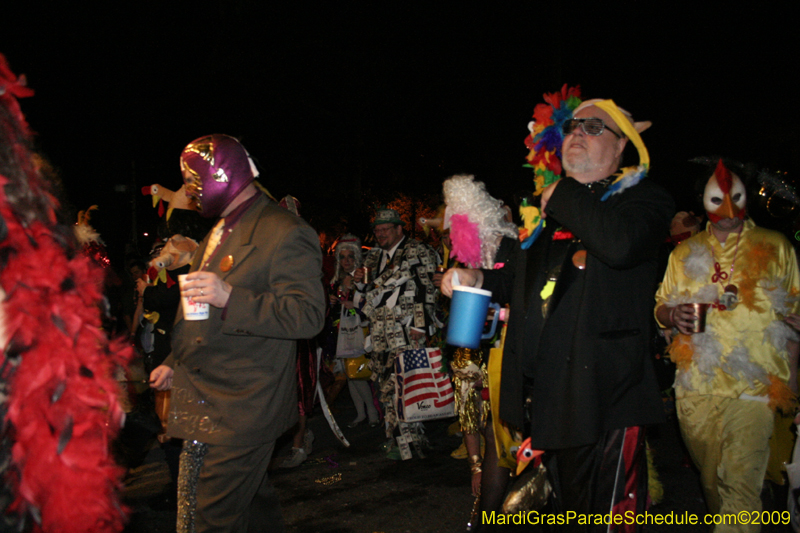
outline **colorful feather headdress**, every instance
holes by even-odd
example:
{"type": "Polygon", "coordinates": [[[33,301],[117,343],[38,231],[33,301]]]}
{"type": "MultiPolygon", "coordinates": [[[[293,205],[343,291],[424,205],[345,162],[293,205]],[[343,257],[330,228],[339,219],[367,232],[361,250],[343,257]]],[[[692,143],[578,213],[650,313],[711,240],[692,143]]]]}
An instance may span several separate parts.
{"type": "Polygon", "coordinates": [[[526,158],[528,162],[525,166],[533,169],[535,175],[534,179],[535,189],[534,195],[539,196],[543,189],[559,179],[562,171],[561,162],[561,148],[563,141],[562,125],[573,117],[573,111],[581,104],[580,93],[580,86],[569,88],[565,83],[560,92],[548,93],[542,95],[546,103],[537,104],[534,110],[533,119],[528,126],[531,133],[525,140],[525,145],[531,150],[526,158]]]}
{"type": "MultiPolygon", "coordinates": [[[[561,161],[561,148],[563,141],[562,129],[564,122],[571,119],[574,111],[580,104],[580,86],[569,88],[565,83],[560,92],[546,93],[542,96],[546,103],[537,104],[534,110],[533,119],[529,124],[530,135],[524,141],[530,151],[526,159],[528,163],[523,166],[533,169],[535,175],[534,180],[535,187],[534,196],[540,195],[543,189],[560,179],[562,170],[561,161]]],[[[544,226],[539,208],[523,200],[520,209],[520,215],[523,221],[523,227],[519,228],[519,236],[523,249],[527,249],[537,238],[544,226]]]]}

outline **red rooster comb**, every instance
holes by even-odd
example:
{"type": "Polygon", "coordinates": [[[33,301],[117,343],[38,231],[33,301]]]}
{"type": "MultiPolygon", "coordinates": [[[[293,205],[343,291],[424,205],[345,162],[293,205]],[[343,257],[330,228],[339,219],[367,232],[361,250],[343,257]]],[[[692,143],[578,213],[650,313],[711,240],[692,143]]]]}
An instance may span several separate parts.
{"type": "Polygon", "coordinates": [[[714,172],[719,186],[721,190],[724,194],[729,194],[730,190],[732,186],[732,176],[730,172],[724,164],[722,159],[720,158],[718,162],[717,166],[714,172]]]}

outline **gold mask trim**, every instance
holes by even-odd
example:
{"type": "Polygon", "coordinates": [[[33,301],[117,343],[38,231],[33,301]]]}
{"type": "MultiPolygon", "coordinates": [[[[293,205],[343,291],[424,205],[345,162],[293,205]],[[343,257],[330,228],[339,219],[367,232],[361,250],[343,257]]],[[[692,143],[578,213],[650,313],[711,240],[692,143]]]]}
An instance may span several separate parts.
{"type": "Polygon", "coordinates": [[[203,160],[209,163],[212,167],[215,166],[214,157],[214,147],[211,135],[200,139],[188,145],[187,146],[184,151],[186,151],[198,154],[203,160]]]}
{"type": "Polygon", "coordinates": [[[195,201],[198,211],[202,212],[202,200],[203,192],[202,181],[198,173],[196,172],[181,158],[181,168],[187,170],[191,177],[192,178],[184,180],[186,191],[193,199],[195,201]]]}

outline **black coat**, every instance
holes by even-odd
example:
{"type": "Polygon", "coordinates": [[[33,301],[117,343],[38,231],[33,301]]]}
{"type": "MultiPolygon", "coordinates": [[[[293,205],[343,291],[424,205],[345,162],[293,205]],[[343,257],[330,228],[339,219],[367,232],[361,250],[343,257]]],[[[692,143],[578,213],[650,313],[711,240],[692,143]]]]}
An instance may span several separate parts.
{"type": "Polygon", "coordinates": [[[533,448],[553,450],[595,443],[603,432],[617,428],[658,423],[664,418],[650,355],[650,335],[657,278],[657,249],[666,236],[675,205],[667,192],[647,179],[601,203],[604,186],[587,187],[569,178],[562,179],[546,207],[547,227],[528,251],[517,247],[509,268],[485,272],[484,288],[493,291],[493,300],[512,305],[503,363],[500,409],[502,419],[523,428],[524,385],[527,381],[532,402],[531,436],[533,448]],[[554,263],[562,264],[545,318],[541,293],[554,263]],[[553,240],[553,233],[561,225],[576,237],[568,242],[553,240]],[[571,258],[578,250],[586,250],[585,270],[576,269],[571,258]]]}
{"type": "Polygon", "coordinates": [[[146,287],[143,294],[143,309],[147,312],[158,312],[159,319],[154,323],[153,342],[153,351],[149,354],[152,358],[151,363],[153,367],[160,365],[169,354],[171,350],[171,332],[180,304],[180,289],[177,279],[179,275],[189,273],[189,264],[168,272],[175,283],[168,288],[166,282],[146,287]]]}

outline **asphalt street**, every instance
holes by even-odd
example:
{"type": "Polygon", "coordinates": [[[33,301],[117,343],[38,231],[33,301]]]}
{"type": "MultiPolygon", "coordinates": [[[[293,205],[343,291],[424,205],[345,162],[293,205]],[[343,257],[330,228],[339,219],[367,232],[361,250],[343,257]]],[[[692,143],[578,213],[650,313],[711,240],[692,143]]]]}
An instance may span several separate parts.
{"type": "MultiPolygon", "coordinates": [[[[345,427],[356,415],[345,387],[334,404],[335,415],[351,445],[347,448],[336,439],[319,411],[309,421],[315,436],[313,451],[305,463],[292,470],[272,469],[270,476],[279,493],[288,531],[299,533],[452,533],[465,531],[473,503],[470,491],[470,478],[466,461],[453,459],[449,454],[461,444],[459,437],[446,434],[450,420],[426,423],[426,431],[432,445],[425,459],[414,458],[407,461],[391,461],[379,448],[384,439],[381,430],[364,424],[352,429],[345,427]]],[[[671,417],[667,423],[651,428],[648,435],[653,460],[664,489],[662,501],[648,509],[651,514],[682,516],[690,512],[702,517],[705,511],[697,474],[685,455],[675,421],[671,417]]],[[[174,531],[176,513],[166,498],[169,476],[162,451],[156,446],[148,454],[144,464],[130,471],[126,479],[126,501],[133,511],[126,533],[158,533],[174,531]]],[[[704,525],[650,525],[643,530],[649,532],[686,531],[709,531],[704,525]]],[[[289,454],[290,440],[286,438],[280,442],[274,465],[289,454]]],[[[537,528],[507,525],[501,531],[531,531],[537,528]]]]}

